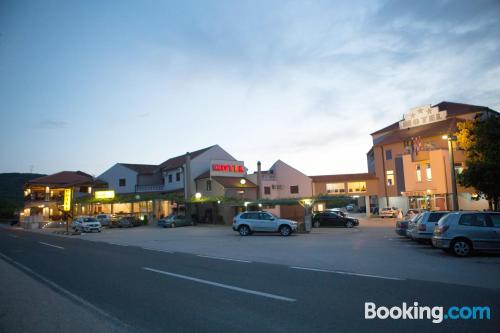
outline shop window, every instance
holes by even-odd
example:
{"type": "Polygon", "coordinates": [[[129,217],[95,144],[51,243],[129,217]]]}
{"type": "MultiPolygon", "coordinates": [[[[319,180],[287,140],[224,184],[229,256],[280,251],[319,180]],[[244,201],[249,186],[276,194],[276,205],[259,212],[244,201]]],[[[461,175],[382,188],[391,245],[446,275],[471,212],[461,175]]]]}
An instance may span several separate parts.
{"type": "Polygon", "coordinates": [[[359,192],[365,192],[366,190],[366,182],[352,182],[348,183],[348,190],[350,193],[359,192]]]}
{"type": "Polygon", "coordinates": [[[386,173],[386,178],[387,186],[394,186],[395,182],[394,170],[387,170],[386,173]]]}
{"type": "Polygon", "coordinates": [[[326,186],[326,191],[328,194],[333,193],[345,193],[345,184],[343,183],[327,183],[326,186]]]}
{"type": "Polygon", "coordinates": [[[392,150],[387,150],[385,151],[386,155],[386,160],[392,160],[392,150]]]}
{"type": "Polygon", "coordinates": [[[432,179],[432,174],[431,167],[430,163],[427,163],[426,168],[426,177],[428,181],[431,181],[432,179]]]}
{"type": "Polygon", "coordinates": [[[422,181],[421,168],[419,163],[416,167],[416,177],[418,182],[421,182],[422,181]]]}
{"type": "Polygon", "coordinates": [[[176,181],[179,182],[180,180],[180,174],[181,176],[180,172],[177,172],[176,175],[176,181]]]}
{"type": "Polygon", "coordinates": [[[295,194],[299,193],[299,186],[297,185],[293,186],[290,186],[290,192],[291,194],[295,194]]]}
{"type": "Polygon", "coordinates": [[[207,180],[206,183],[206,191],[209,192],[212,190],[212,184],[211,180],[207,180]]]}
{"type": "Polygon", "coordinates": [[[169,174],[168,177],[168,182],[171,183],[172,183],[173,179],[172,174],[169,174]]]}
{"type": "Polygon", "coordinates": [[[126,186],[126,179],[124,178],[120,178],[119,181],[119,186],[122,187],[126,186]]]}
{"type": "Polygon", "coordinates": [[[270,195],[271,193],[271,188],[269,186],[265,186],[264,189],[264,194],[266,195],[270,195]]]}

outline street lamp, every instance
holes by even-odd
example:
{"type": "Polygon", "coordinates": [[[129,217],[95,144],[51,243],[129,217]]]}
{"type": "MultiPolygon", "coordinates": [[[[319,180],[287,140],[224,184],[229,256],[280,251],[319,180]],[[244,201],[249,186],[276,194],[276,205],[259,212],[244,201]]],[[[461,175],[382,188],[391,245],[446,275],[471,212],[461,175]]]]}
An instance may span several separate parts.
{"type": "Polygon", "coordinates": [[[457,191],[456,177],[455,168],[453,148],[453,141],[457,141],[457,137],[454,135],[450,134],[448,135],[443,135],[441,139],[449,141],[448,142],[448,149],[450,161],[450,167],[452,191],[452,210],[456,211],[459,210],[457,191]]]}
{"type": "Polygon", "coordinates": [[[195,193],[195,197],[197,200],[201,199],[202,195],[200,192],[196,192],[198,193],[195,193]]]}

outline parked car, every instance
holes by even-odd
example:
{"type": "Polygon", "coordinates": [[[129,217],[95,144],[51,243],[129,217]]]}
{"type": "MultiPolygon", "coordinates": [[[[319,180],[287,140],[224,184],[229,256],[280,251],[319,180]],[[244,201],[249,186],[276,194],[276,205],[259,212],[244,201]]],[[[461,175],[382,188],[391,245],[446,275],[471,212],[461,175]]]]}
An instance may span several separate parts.
{"type": "Polygon", "coordinates": [[[440,248],[448,252],[451,252],[458,256],[463,257],[470,255],[474,251],[479,251],[483,250],[494,251],[500,251],[500,213],[496,212],[461,212],[450,213],[439,220],[438,224],[433,233],[432,242],[435,247],[440,248]]]}
{"type": "Polygon", "coordinates": [[[110,222],[115,219],[112,215],[108,214],[98,214],[96,217],[96,218],[101,224],[101,226],[108,226],[112,223],[110,222]]]}
{"type": "Polygon", "coordinates": [[[410,231],[410,238],[419,241],[431,241],[435,227],[440,219],[444,216],[450,212],[448,211],[434,211],[430,212],[426,211],[427,212],[422,212],[420,218],[416,219],[414,225],[410,231]]]}
{"type": "Polygon", "coordinates": [[[184,215],[178,215],[172,214],[164,218],[159,219],[157,223],[158,226],[166,228],[168,227],[173,228],[180,226],[189,226],[193,225],[193,222],[187,220],[184,215]]]}
{"type": "Polygon", "coordinates": [[[271,213],[264,211],[249,211],[240,213],[234,217],[232,226],[233,230],[238,231],[242,237],[252,234],[254,232],[278,232],[283,236],[288,236],[297,231],[298,223],[291,220],[282,219],[271,213]]]}
{"type": "Polygon", "coordinates": [[[382,218],[388,217],[392,218],[397,217],[399,211],[398,208],[394,207],[386,207],[380,209],[379,216],[382,218]]]}
{"type": "Polygon", "coordinates": [[[348,212],[352,212],[354,209],[354,205],[352,204],[348,204],[347,206],[346,204],[346,209],[348,212]]]}
{"type": "Polygon", "coordinates": [[[101,225],[97,219],[93,217],[87,216],[80,216],[73,220],[71,224],[73,229],[76,231],[85,232],[92,232],[94,231],[101,232],[101,225]]]}
{"type": "Polygon", "coordinates": [[[143,222],[139,219],[135,217],[131,216],[127,216],[129,217],[123,217],[116,221],[111,221],[109,228],[119,227],[120,228],[127,227],[127,228],[144,225],[143,224],[143,222]]]}
{"type": "Polygon", "coordinates": [[[407,232],[410,223],[414,223],[419,217],[419,214],[416,214],[410,218],[396,222],[396,226],[395,230],[396,234],[400,235],[401,236],[407,236],[407,232]]]}
{"type": "Polygon", "coordinates": [[[317,214],[313,216],[312,221],[314,225],[318,227],[321,226],[341,226],[349,228],[359,225],[359,220],[351,217],[345,217],[340,215],[335,212],[331,211],[326,211],[317,214]]]}

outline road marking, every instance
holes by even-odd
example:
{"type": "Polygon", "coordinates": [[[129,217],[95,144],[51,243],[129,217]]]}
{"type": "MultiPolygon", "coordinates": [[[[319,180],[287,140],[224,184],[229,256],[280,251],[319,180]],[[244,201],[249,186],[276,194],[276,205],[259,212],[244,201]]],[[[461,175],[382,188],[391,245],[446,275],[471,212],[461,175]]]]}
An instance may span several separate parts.
{"type": "Polygon", "coordinates": [[[82,298],[76,295],[54,282],[48,279],[22,264],[7,256],[0,252],[0,257],[25,273],[27,273],[38,279],[42,282],[51,287],[57,291],[61,294],[84,306],[98,314],[104,317],[125,329],[130,332],[130,326],[126,324],[94,305],[82,298]]]}
{"type": "Polygon", "coordinates": [[[251,261],[238,259],[229,258],[221,257],[212,256],[202,255],[196,255],[199,257],[212,259],[216,259],[230,261],[240,262],[247,263],[251,263],[251,261]]]}
{"type": "Polygon", "coordinates": [[[255,295],[269,298],[284,301],[291,302],[295,302],[296,299],[286,297],[278,295],[247,289],[225,284],[215,282],[196,278],[184,275],[168,272],[146,267],[143,267],[143,269],[149,271],[161,274],[179,278],[184,279],[191,281],[214,286],[231,290],[255,295]]]}
{"type": "Polygon", "coordinates": [[[64,249],[64,247],[58,246],[51,244],[43,242],[40,241],[39,243],[44,245],[60,249],[64,249]]]}
{"type": "Polygon", "coordinates": [[[108,242],[108,244],[120,246],[129,246],[125,244],[121,244],[110,242],[108,242]]]}
{"type": "Polygon", "coordinates": [[[156,251],[167,253],[173,253],[173,251],[161,249],[156,249],[152,248],[140,247],[145,250],[156,251]]]}
{"type": "Polygon", "coordinates": [[[19,238],[17,235],[9,234],[8,235],[9,237],[14,238],[19,238]]]}
{"type": "Polygon", "coordinates": [[[402,278],[400,278],[383,276],[367,274],[349,272],[341,271],[328,270],[324,269],[311,268],[294,266],[290,266],[290,268],[299,270],[303,270],[314,271],[331,273],[338,274],[349,275],[365,277],[369,277],[382,279],[395,280],[406,280],[402,278]]]}

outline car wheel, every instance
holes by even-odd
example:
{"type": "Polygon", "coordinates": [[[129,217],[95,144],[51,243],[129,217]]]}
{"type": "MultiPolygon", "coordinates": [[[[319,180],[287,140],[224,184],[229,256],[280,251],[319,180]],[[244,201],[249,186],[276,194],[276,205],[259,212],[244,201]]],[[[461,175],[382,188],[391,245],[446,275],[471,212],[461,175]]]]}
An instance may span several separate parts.
{"type": "Polygon", "coordinates": [[[348,228],[352,228],[354,225],[355,224],[351,221],[347,221],[345,225],[347,229],[348,228]]]}
{"type": "Polygon", "coordinates": [[[284,236],[289,236],[291,233],[291,228],[288,226],[284,226],[280,227],[280,231],[279,229],[281,235],[284,236]]]}
{"type": "Polygon", "coordinates": [[[171,228],[175,228],[176,226],[176,224],[175,223],[171,223],[171,228]]]}
{"type": "Polygon", "coordinates": [[[472,245],[469,240],[463,239],[457,239],[452,242],[451,247],[452,250],[455,255],[461,257],[465,257],[469,255],[472,251],[472,245]]]}
{"type": "Polygon", "coordinates": [[[243,225],[239,227],[239,232],[240,236],[248,236],[250,233],[250,228],[248,226],[244,225],[243,225]]]}

